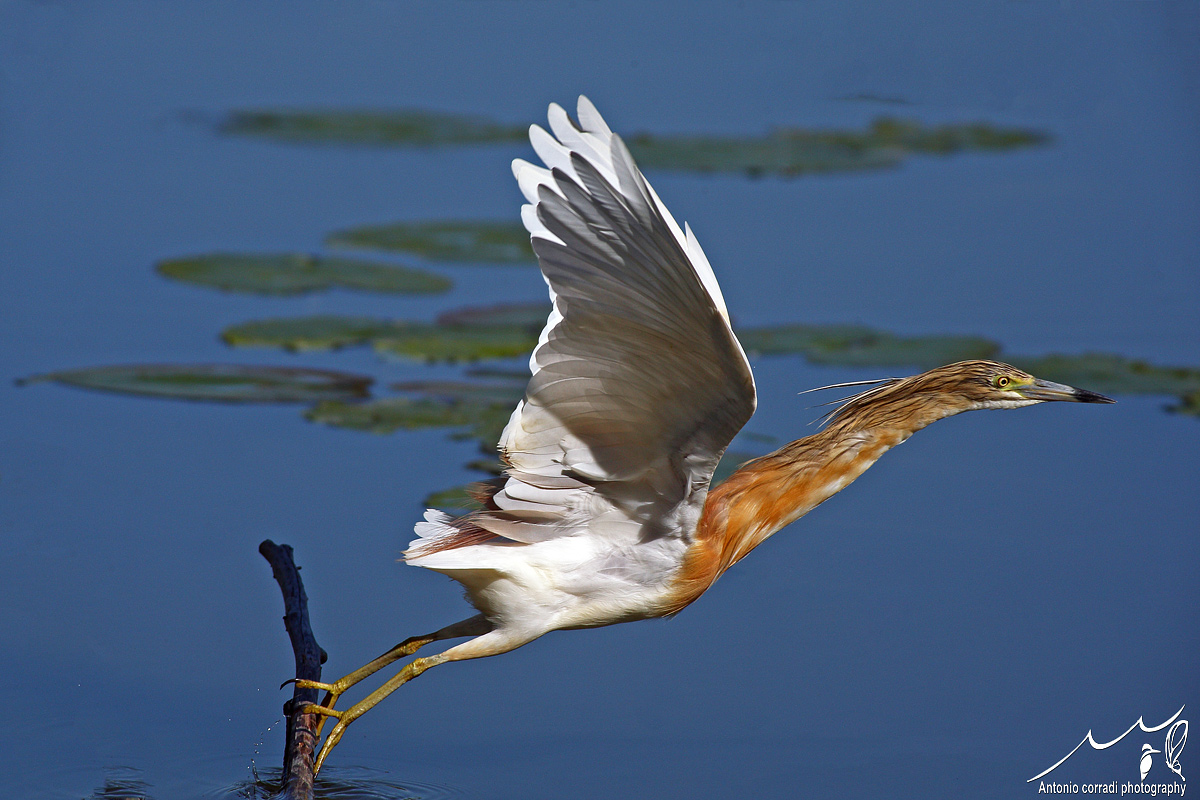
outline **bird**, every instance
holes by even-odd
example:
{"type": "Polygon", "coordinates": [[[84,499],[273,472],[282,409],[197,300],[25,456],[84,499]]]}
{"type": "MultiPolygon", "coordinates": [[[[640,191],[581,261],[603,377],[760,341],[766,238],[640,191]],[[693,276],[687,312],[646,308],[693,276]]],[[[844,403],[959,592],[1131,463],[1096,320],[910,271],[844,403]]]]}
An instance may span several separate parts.
{"type": "Polygon", "coordinates": [[[1140,781],[1144,782],[1148,774],[1152,767],[1153,761],[1152,754],[1160,753],[1161,751],[1154,749],[1149,743],[1144,743],[1139,761],[1140,777],[1140,781]]]}
{"type": "Polygon", "coordinates": [[[318,772],[350,724],[402,685],[436,665],[507,653],[552,631],[589,628],[677,614],[765,540],[850,484],[888,450],[935,421],[969,410],[1013,408],[1051,401],[1111,403],[1104,395],[1040,379],[1000,361],[974,360],[942,366],[914,376],[832,385],[858,389],[834,408],[818,431],[744,465],[716,487],[710,486],[714,470],[730,442],[756,410],[756,389],[749,362],[735,334],[715,273],[689,225],[680,227],[636,165],[628,149],[586,97],[579,97],[576,122],[556,103],[548,109],[550,131],[531,125],[529,139],[544,167],[517,158],[512,169],[526,201],[520,212],[552,301],[552,309],[530,359],[531,377],[497,444],[505,472],[479,490],[480,510],[458,517],[428,509],[403,557],[408,564],[442,573],[459,582],[478,614],[429,634],[407,639],[363,667],[332,683],[297,681],[298,686],[325,691],[323,701],[301,710],[337,720],[315,760],[318,772]],[[338,698],[355,684],[433,642],[468,638],[434,655],[414,658],[367,698],[344,710],[334,709],[338,698]]]}

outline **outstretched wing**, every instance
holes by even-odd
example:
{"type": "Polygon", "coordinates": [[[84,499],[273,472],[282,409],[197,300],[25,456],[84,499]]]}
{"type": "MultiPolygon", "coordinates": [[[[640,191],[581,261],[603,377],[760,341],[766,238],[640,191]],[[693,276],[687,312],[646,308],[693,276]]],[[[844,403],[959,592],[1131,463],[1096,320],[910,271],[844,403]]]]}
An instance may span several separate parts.
{"type": "Polygon", "coordinates": [[[752,415],[756,403],[752,372],[732,329],[716,278],[690,228],[681,229],[636,166],[627,148],[585,97],[578,99],[579,126],[557,104],[549,107],[551,133],[532,125],[530,140],[547,169],[516,159],[513,170],[527,200],[521,212],[553,301],[553,309],[531,359],[532,380],[498,443],[508,467],[506,481],[491,497],[487,510],[471,516],[468,525],[452,525],[448,518],[433,511],[417,531],[423,536],[410,556],[476,543],[488,534],[528,543],[579,533],[640,541],[665,535],[690,536],[698,520],[712,473],[730,440],[752,415]]]}

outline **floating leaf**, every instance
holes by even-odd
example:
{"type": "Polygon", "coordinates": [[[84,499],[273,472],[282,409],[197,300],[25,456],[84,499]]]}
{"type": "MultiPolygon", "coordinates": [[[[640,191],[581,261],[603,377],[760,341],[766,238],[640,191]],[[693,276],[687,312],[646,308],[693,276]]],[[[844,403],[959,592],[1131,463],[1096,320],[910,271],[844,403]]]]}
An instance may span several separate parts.
{"type": "Polygon", "coordinates": [[[502,476],[507,468],[501,461],[494,459],[478,459],[468,462],[465,466],[470,469],[488,474],[492,476],[502,476]]]}
{"type": "Polygon", "coordinates": [[[490,454],[494,453],[504,430],[513,412],[515,404],[505,401],[481,402],[473,409],[464,411],[471,419],[469,428],[454,435],[454,439],[472,439],[478,442],[481,452],[490,454]]]}
{"type": "Polygon", "coordinates": [[[524,370],[505,369],[489,366],[476,366],[465,370],[465,374],[471,377],[493,378],[510,381],[519,384],[522,390],[532,376],[528,369],[524,370]]]}
{"type": "Polygon", "coordinates": [[[918,122],[887,117],[882,117],[875,120],[863,141],[865,147],[895,147],[910,152],[942,155],[971,150],[1001,151],[1043,144],[1049,141],[1050,137],[1043,133],[1025,129],[996,127],[987,123],[948,124],[931,127],[927,127],[918,122]]]}
{"type": "Polygon", "coordinates": [[[470,412],[476,409],[460,404],[443,403],[432,399],[416,399],[393,397],[366,402],[353,403],[337,400],[323,401],[305,413],[306,419],[339,427],[378,433],[390,433],[400,429],[418,429],[467,425],[471,423],[470,412]]]}
{"type": "MultiPolygon", "coordinates": [[[[642,168],[712,172],[721,171],[789,175],[887,168],[913,153],[947,154],[967,150],[1001,151],[1044,143],[1049,137],[1034,130],[996,127],[987,123],[950,124],[928,127],[916,122],[881,116],[866,131],[783,128],[762,136],[726,137],[702,136],[661,136],[643,133],[628,137],[627,143],[642,168]]],[[[525,142],[527,128],[502,124],[471,116],[409,110],[403,111],[240,111],[232,113],[221,128],[228,133],[268,137],[289,142],[422,146],[525,142]]]]}
{"type": "Polygon", "coordinates": [[[328,399],[365,397],[372,378],[337,371],[295,368],[219,364],[215,365],[134,365],[99,367],[55,372],[28,378],[25,383],[49,381],[90,389],[178,399],[229,402],[287,403],[292,402],[314,402],[328,399]]]}
{"type": "Polygon", "coordinates": [[[317,257],[301,254],[248,254],[216,253],[160,262],[157,266],[158,273],[174,279],[230,291],[266,294],[295,294],[337,287],[367,291],[399,293],[438,293],[447,291],[453,285],[450,279],[420,270],[340,257],[317,257]]]}
{"type": "Polygon", "coordinates": [[[1185,396],[1200,391],[1200,368],[1154,366],[1146,362],[1115,355],[1091,353],[1077,356],[1055,355],[1034,358],[1014,356],[1009,359],[1012,364],[1042,378],[1104,393],[1127,394],[1157,394],[1185,396]]]}
{"type": "Polygon", "coordinates": [[[485,307],[466,307],[443,313],[437,317],[437,324],[466,327],[515,326],[539,332],[546,322],[552,308],[549,303],[524,303],[522,304],[502,304],[485,307]]]}
{"type": "Polygon", "coordinates": [[[413,110],[382,111],[378,110],[337,110],[315,111],[283,110],[242,110],[231,113],[221,125],[222,133],[255,136],[295,143],[412,146],[422,147],[526,142],[529,128],[524,125],[504,125],[476,116],[413,110]]]}
{"type": "Polygon", "coordinates": [[[537,334],[519,327],[503,326],[460,328],[433,325],[392,333],[374,338],[373,343],[376,352],[386,355],[425,361],[470,361],[513,357],[531,352],[537,342],[537,334]]]}
{"type": "Polygon", "coordinates": [[[451,427],[466,429],[456,438],[478,439],[482,447],[493,449],[513,409],[509,403],[467,400],[448,402],[426,397],[415,399],[394,397],[365,402],[348,402],[333,400],[320,403],[304,414],[309,420],[334,426],[385,434],[404,429],[451,427]]]}
{"type": "Polygon", "coordinates": [[[394,384],[390,387],[398,391],[417,393],[446,400],[484,400],[507,403],[513,406],[522,398],[525,383],[515,384],[489,384],[460,381],[413,381],[394,384]]]}
{"type": "Polygon", "coordinates": [[[327,350],[369,342],[380,354],[425,361],[467,361],[518,356],[530,352],[537,343],[537,332],[522,326],[509,325],[473,326],[457,326],[355,317],[315,316],[264,320],[239,324],[226,329],[221,336],[227,343],[236,346],[277,347],[292,350],[327,350]]]}
{"type": "Polygon", "coordinates": [[[482,505],[474,494],[475,483],[442,490],[431,493],[424,498],[423,503],[425,507],[438,509],[455,516],[461,516],[480,509],[482,505]]]}
{"type": "Polygon", "coordinates": [[[793,176],[808,173],[847,172],[891,168],[903,161],[904,152],[895,148],[867,148],[851,134],[843,136],[792,131],[775,133],[764,137],[663,137],[646,134],[634,135],[627,144],[641,169],[695,172],[740,172],[755,177],[767,174],[793,176]]]}
{"type": "Polygon", "coordinates": [[[528,232],[519,223],[470,221],[434,221],[436,222],[402,223],[367,226],[336,232],[327,237],[327,244],[332,247],[354,247],[412,254],[430,261],[532,265],[536,263],[528,232]]]}
{"type": "Polygon", "coordinates": [[[957,336],[937,336],[903,337],[861,326],[847,325],[791,325],[738,330],[737,335],[747,352],[763,355],[800,354],[815,364],[850,366],[892,367],[910,366],[928,368],[961,360],[992,357],[1000,350],[999,345],[979,337],[957,336]]]}
{"type": "Polygon", "coordinates": [[[222,339],[228,344],[240,347],[276,347],[291,350],[327,350],[366,343],[378,337],[402,333],[422,326],[416,323],[368,318],[319,315],[306,317],[270,319],[243,323],[229,327],[222,334],[222,339]]]}
{"type": "Polygon", "coordinates": [[[736,171],[753,175],[770,174],[792,175],[852,171],[893,167],[911,153],[946,155],[967,150],[999,151],[1045,143],[1049,137],[1039,132],[1021,129],[998,128],[985,123],[955,124],[926,127],[917,122],[883,117],[876,120],[867,131],[828,131],[787,128],[774,131],[763,137],[662,137],[643,134],[634,136],[629,142],[630,149],[642,168],[690,171],[736,171]]]}
{"type": "Polygon", "coordinates": [[[1180,397],[1180,402],[1176,405],[1167,407],[1169,411],[1186,415],[1200,417],[1200,391],[1186,394],[1180,397]]]}

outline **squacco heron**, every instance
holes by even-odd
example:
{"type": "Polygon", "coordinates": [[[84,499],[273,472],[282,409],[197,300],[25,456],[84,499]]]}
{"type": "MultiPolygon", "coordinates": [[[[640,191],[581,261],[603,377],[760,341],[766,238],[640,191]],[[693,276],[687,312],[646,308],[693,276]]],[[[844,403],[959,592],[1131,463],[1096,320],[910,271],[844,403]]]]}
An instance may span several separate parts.
{"type": "Polygon", "coordinates": [[[370,663],[333,683],[300,682],[327,692],[321,705],[305,709],[337,719],[315,762],[318,771],[349,725],[400,686],[438,664],[506,653],[554,630],[595,627],[676,614],[700,596],[722,573],[771,536],[847,486],[891,448],[936,420],[970,410],[1014,408],[1049,401],[1114,402],[1099,394],[1038,379],[1009,365],[990,361],[964,361],[905,378],[878,381],[838,405],[824,428],[745,465],[710,491],[711,474],[732,438],[751,417],[757,402],[750,365],[734,333],[715,274],[689,226],[680,227],[636,166],[627,148],[585,97],[579,98],[577,124],[556,104],[548,110],[551,133],[532,125],[529,138],[545,169],[517,159],[512,170],[527,201],[521,212],[554,305],[530,362],[533,375],[498,444],[506,473],[486,487],[483,509],[460,518],[429,509],[405,555],[407,563],[446,574],[461,583],[478,614],[433,633],[408,639],[370,663]],[[344,711],[333,708],[340,695],[365,678],[434,641],[473,637],[432,656],[415,658],[371,695],[344,711]]]}

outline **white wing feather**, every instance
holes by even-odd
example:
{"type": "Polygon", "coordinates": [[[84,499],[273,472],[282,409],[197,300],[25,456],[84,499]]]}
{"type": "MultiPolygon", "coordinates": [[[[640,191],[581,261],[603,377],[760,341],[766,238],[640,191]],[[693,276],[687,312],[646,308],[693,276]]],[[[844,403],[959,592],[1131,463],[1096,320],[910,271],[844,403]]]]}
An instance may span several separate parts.
{"type": "MultiPolygon", "coordinates": [[[[732,331],[715,274],[690,228],[681,229],[637,168],[622,140],[611,131],[589,100],[579,98],[577,127],[558,104],[549,107],[551,133],[532,125],[529,139],[547,169],[516,159],[512,168],[528,204],[521,211],[554,305],[530,362],[532,378],[498,445],[509,467],[504,485],[492,497],[493,508],[468,517],[471,525],[503,538],[487,544],[538,543],[569,536],[599,538],[620,549],[663,537],[688,540],[698,522],[712,472],[731,439],[753,413],[756,400],[750,366],[732,331]]],[[[439,550],[436,543],[461,532],[446,515],[431,511],[418,527],[409,563],[447,571],[488,565],[478,545],[439,550]]]]}

